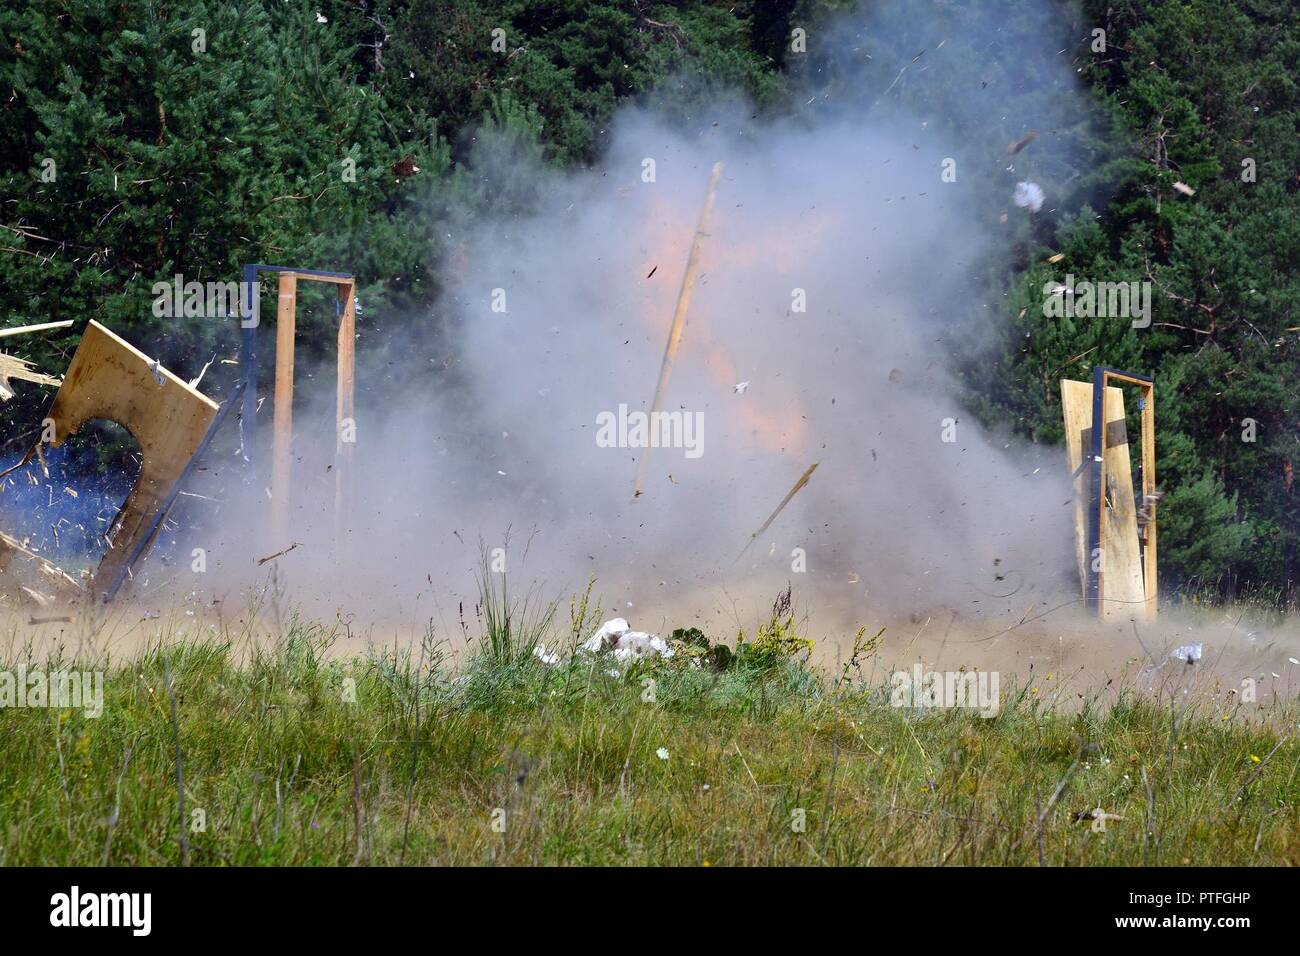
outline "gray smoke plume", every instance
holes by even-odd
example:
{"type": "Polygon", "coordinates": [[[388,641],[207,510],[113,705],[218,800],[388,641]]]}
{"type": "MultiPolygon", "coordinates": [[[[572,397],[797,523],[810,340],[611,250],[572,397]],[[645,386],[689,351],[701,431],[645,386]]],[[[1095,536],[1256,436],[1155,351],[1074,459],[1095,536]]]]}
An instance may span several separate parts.
{"type": "MultiPolygon", "coordinates": [[[[447,219],[452,285],[425,324],[450,322],[439,342],[413,333],[410,360],[426,370],[419,385],[363,402],[358,414],[357,506],[342,560],[332,556],[331,443],[316,450],[300,438],[294,538],[305,546],[277,561],[291,588],[378,614],[410,612],[417,593],[465,585],[479,546],[503,546],[509,529],[508,569],[560,593],[598,575],[611,600],[643,605],[699,588],[740,586],[756,579],[841,582],[850,600],[921,609],[1018,591],[1039,594],[1075,589],[1069,479],[1061,449],[1028,447],[981,428],[961,403],[952,360],[992,326],[1012,321],[991,279],[1032,236],[1066,182],[1086,175],[1072,132],[1090,119],[1064,47],[1078,48],[1083,29],[1051,7],[1036,8],[1012,35],[1005,25],[1028,15],[1016,5],[983,5],[979,13],[937,3],[888,7],[871,19],[834,22],[808,36],[809,61],[793,68],[810,84],[777,119],[760,117],[730,94],[688,111],[641,106],[619,114],[598,168],[563,174],[518,156],[486,137],[473,162],[485,192],[529,197],[526,214],[447,219]],[[692,447],[651,450],[643,496],[632,498],[642,448],[600,446],[600,423],[621,412],[648,412],[711,166],[724,163],[687,324],[662,408],[703,426],[692,447]],[[751,536],[811,464],[820,463],[810,482],[738,561],[751,536]],[[1039,214],[1015,206],[1015,184],[1032,178],[1047,195],[1039,214]],[[1006,149],[1030,129],[1044,130],[1022,153],[1006,149]]],[[[222,570],[254,567],[243,552],[222,570]]],[[[246,509],[253,516],[263,504],[260,485],[246,509]]]]}

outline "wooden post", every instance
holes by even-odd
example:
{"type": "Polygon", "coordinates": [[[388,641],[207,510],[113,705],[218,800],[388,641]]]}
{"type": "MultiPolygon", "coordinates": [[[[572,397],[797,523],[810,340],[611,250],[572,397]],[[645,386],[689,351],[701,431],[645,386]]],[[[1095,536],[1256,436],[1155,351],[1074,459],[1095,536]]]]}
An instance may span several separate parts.
{"type": "MultiPolygon", "coordinates": [[[[651,407],[651,421],[660,409],[683,333],[696,278],[703,239],[706,235],[717,186],[723,171],[723,164],[719,162],[713,166],[704,202],[690,251],[651,407]]],[[[642,494],[650,448],[647,444],[642,450],[634,490],[634,501],[642,494]]]]}
{"type": "Polygon", "coordinates": [[[1158,609],[1157,543],[1156,511],[1158,506],[1153,497],[1156,487],[1155,450],[1155,431],[1154,384],[1142,388],[1142,466],[1144,506],[1147,510],[1149,517],[1144,529],[1144,548],[1143,553],[1144,577],[1148,616],[1153,619],[1158,609]]]}
{"type": "Polygon", "coordinates": [[[338,297],[342,309],[338,333],[335,489],[336,546],[341,549],[351,521],[352,467],[356,430],[354,401],[355,383],[355,284],[338,285],[338,297]]]}
{"type": "Polygon", "coordinates": [[[288,542],[292,464],[293,400],[294,376],[295,323],[297,276],[291,273],[282,273],[279,278],[276,336],[275,375],[271,500],[273,545],[283,546],[288,542]]]}

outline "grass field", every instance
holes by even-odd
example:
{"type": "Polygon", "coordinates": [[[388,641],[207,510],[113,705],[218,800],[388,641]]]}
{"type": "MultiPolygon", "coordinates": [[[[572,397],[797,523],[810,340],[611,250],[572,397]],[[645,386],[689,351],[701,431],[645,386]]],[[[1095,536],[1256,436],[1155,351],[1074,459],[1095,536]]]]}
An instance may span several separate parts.
{"type": "MultiPolygon", "coordinates": [[[[13,865],[772,864],[1204,865],[1300,863],[1300,777],[1294,704],[1273,705],[1264,716],[1122,692],[1105,705],[1085,697],[1069,712],[1049,710],[1031,684],[1001,687],[1001,712],[989,719],[967,710],[916,710],[891,706],[888,685],[863,678],[875,647],[864,631],[851,659],[833,674],[810,667],[799,638],[777,621],[723,670],[676,658],[612,669],[607,660],[566,653],[549,666],[532,652],[539,640],[571,648],[591,631],[586,602],[575,602],[572,622],[555,620],[554,608],[506,604],[503,594],[486,596],[483,634],[455,657],[432,633],[411,649],[376,649],[346,659],[331,651],[339,630],[293,618],[259,649],[228,633],[158,645],[106,668],[102,717],[74,709],[0,708],[0,863],[13,865]],[[1075,817],[1096,807],[1115,816],[1098,823],[1075,817]]],[[[75,664],[56,656],[24,663],[52,671],[75,664]]]]}

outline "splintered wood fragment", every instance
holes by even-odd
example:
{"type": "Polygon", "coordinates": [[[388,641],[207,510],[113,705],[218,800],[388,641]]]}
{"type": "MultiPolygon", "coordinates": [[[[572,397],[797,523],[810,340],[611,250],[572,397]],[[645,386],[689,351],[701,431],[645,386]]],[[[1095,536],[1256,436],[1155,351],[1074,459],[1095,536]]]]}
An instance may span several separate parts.
{"type": "MultiPolygon", "coordinates": [[[[706,192],[705,200],[690,251],[651,407],[651,421],[660,409],[684,330],[688,311],[696,280],[702,243],[707,231],[717,186],[723,171],[723,163],[714,163],[706,192]]],[[[634,489],[633,501],[642,495],[650,449],[647,445],[640,457],[634,489]]]]}
{"type": "Polygon", "coordinates": [[[0,353],[0,401],[6,401],[13,397],[14,391],[8,381],[14,379],[40,384],[57,386],[61,385],[61,379],[35,371],[31,363],[8,354],[0,353]]]}
{"type": "Polygon", "coordinates": [[[9,328],[0,329],[0,338],[52,330],[69,328],[74,324],[73,320],[60,321],[9,328]]]}
{"type": "Polygon", "coordinates": [[[780,503],[763,524],[755,531],[738,556],[736,562],[740,559],[757,538],[764,533],[798,492],[808,483],[812,475],[819,465],[818,461],[814,462],[795,483],[787,493],[780,503]]]}
{"type": "Polygon", "coordinates": [[[40,608],[47,608],[53,603],[53,599],[48,596],[26,586],[20,586],[20,591],[40,608]]]}
{"type": "Polygon", "coordinates": [[[257,560],[258,567],[264,565],[292,551],[301,546],[302,543],[294,542],[287,548],[280,551],[257,560]]]}
{"type": "Polygon", "coordinates": [[[80,587],[73,578],[60,568],[46,561],[41,561],[38,565],[40,572],[57,588],[61,591],[79,591],[80,587]]]}

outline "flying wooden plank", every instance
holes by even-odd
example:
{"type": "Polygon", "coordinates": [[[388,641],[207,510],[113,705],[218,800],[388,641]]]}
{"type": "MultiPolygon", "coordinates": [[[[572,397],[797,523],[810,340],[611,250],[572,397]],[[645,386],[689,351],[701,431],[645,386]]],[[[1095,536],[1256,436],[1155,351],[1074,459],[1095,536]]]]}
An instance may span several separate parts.
{"type": "Polygon", "coordinates": [[[74,324],[74,320],[64,320],[16,327],[0,328],[0,338],[29,334],[44,331],[49,331],[69,328],[74,324]]]}
{"type": "MultiPolygon", "coordinates": [[[[690,250],[652,402],[650,415],[652,420],[661,407],[684,331],[696,280],[703,241],[706,236],[713,207],[716,190],[724,168],[722,162],[714,163],[706,192],[705,199],[690,250]]],[[[650,448],[646,446],[640,458],[634,488],[633,500],[638,499],[643,492],[646,469],[650,448]]]]}

